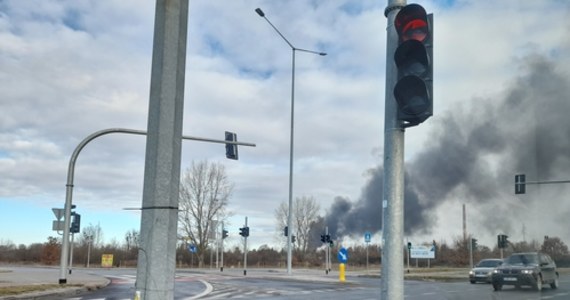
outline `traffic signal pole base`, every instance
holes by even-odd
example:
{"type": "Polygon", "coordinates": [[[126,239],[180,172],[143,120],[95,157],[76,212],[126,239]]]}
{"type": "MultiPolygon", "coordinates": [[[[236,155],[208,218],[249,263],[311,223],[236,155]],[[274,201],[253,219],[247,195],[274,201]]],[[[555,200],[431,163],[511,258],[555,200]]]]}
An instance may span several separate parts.
{"type": "Polygon", "coordinates": [[[67,280],[65,279],[59,279],[59,284],[66,284],[67,282],[67,280]]]}
{"type": "Polygon", "coordinates": [[[340,282],[345,282],[345,265],[344,263],[340,263],[339,266],[339,278],[340,282]]]}
{"type": "Polygon", "coordinates": [[[243,272],[245,277],[247,274],[247,270],[243,270],[245,271],[243,272]]]}
{"type": "Polygon", "coordinates": [[[220,271],[223,272],[223,267],[222,268],[221,266],[220,271]]]}

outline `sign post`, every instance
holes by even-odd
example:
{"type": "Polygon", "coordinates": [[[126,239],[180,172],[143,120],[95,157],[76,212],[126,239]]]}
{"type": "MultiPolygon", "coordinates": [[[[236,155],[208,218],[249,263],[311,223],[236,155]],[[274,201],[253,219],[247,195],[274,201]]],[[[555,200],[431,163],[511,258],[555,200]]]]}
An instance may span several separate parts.
{"type": "Polygon", "coordinates": [[[364,235],[364,237],[366,245],[366,268],[368,274],[369,268],[369,244],[371,240],[371,234],[370,232],[366,232],[364,235]]]}
{"type": "Polygon", "coordinates": [[[345,280],[345,263],[347,263],[348,257],[348,253],[346,248],[342,247],[341,247],[338,252],[337,257],[340,263],[339,266],[339,280],[342,282],[346,281],[345,280]]]}

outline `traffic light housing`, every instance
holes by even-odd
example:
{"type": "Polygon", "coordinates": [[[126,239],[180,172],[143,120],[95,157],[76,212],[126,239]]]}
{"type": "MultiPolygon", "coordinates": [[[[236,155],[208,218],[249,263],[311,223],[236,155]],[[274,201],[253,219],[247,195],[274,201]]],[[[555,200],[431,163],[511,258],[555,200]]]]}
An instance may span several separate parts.
{"type": "Polygon", "coordinates": [[[407,245],[408,250],[411,250],[412,246],[412,243],[410,242],[408,242],[407,245]]]}
{"type": "Polygon", "coordinates": [[[222,229],[222,239],[224,239],[228,237],[228,231],[224,229],[223,231],[222,229]]]}
{"type": "Polygon", "coordinates": [[[80,231],[80,218],[81,218],[80,214],[74,213],[73,214],[73,220],[70,227],[70,232],[73,233],[79,233],[80,231]]]}
{"type": "Polygon", "coordinates": [[[526,183],[526,176],[523,174],[517,174],[519,175],[515,175],[515,194],[525,194],[526,190],[525,181],[526,183]]]}
{"type": "Polygon", "coordinates": [[[477,239],[473,238],[471,238],[471,248],[473,251],[477,249],[478,244],[477,243],[477,239]]]}
{"type": "MultiPolygon", "coordinates": [[[[238,146],[235,144],[230,144],[226,143],[225,145],[226,149],[226,158],[236,160],[238,160],[238,146]]],[[[234,133],[226,131],[225,134],[225,141],[236,142],[237,140],[237,135],[234,133]]]]}
{"type": "Polygon", "coordinates": [[[297,236],[293,235],[291,237],[291,242],[294,243],[295,243],[296,239],[296,237],[297,236]]]}
{"type": "Polygon", "coordinates": [[[321,235],[321,242],[324,243],[326,242],[326,238],[325,235],[321,235]]]}
{"type": "Polygon", "coordinates": [[[288,226],[285,226],[284,229],[284,236],[286,236],[287,238],[288,234],[288,226]]]}
{"type": "Polygon", "coordinates": [[[433,14],[427,15],[425,9],[417,4],[409,4],[402,8],[396,16],[394,23],[398,36],[398,46],[394,55],[394,59],[397,69],[397,81],[394,88],[394,94],[398,109],[398,120],[403,121],[405,127],[415,126],[423,122],[433,114],[433,14]]]}
{"type": "Polygon", "coordinates": [[[239,229],[240,231],[240,236],[247,237],[249,236],[249,227],[243,227],[239,229]]]}
{"type": "Polygon", "coordinates": [[[497,236],[498,240],[498,248],[507,248],[509,242],[508,241],[508,236],[503,234],[501,234],[497,236]]]}

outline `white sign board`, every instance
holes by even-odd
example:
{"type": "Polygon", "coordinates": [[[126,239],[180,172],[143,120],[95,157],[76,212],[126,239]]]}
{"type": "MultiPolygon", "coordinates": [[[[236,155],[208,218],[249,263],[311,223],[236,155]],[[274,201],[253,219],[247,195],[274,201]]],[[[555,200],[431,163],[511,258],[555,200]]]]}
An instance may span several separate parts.
{"type": "Polygon", "coordinates": [[[410,250],[410,257],[413,258],[435,259],[435,247],[431,246],[432,247],[420,246],[413,246],[410,250]]]}
{"type": "Polygon", "coordinates": [[[61,218],[64,216],[64,209],[58,208],[52,208],[52,210],[55,216],[58,221],[62,219],[61,218]]]}
{"type": "Polygon", "coordinates": [[[52,222],[52,230],[55,231],[63,231],[65,227],[65,225],[64,221],[61,220],[57,220],[52,222]]]}

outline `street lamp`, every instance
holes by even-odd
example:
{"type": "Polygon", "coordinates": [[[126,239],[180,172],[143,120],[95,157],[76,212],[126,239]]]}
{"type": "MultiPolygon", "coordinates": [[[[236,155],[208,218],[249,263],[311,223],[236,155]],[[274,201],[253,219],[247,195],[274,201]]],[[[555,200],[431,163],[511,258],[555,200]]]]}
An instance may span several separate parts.
{"type": "Polygon", "coordinates": [[[291,99],[291,113],[290,146],[289,182],[289,190],[288,209],[287,224],[290,234],[287,235],[287,273],[291,275],[292,259],[292,237],[293,233],[292,226],[292,200],[293,178],[292,179],[293,171],[294,128],[294,114],[295,68],[295,57],[296,51],[299,51],[324,56],[327,54],[324,52],[320,52],[294,47],[285,37],[265,16],[264,12],[259,8],[254,10],[259,16],[265,19],[289,46],[292,51],[292,76],[291,99]]]}

